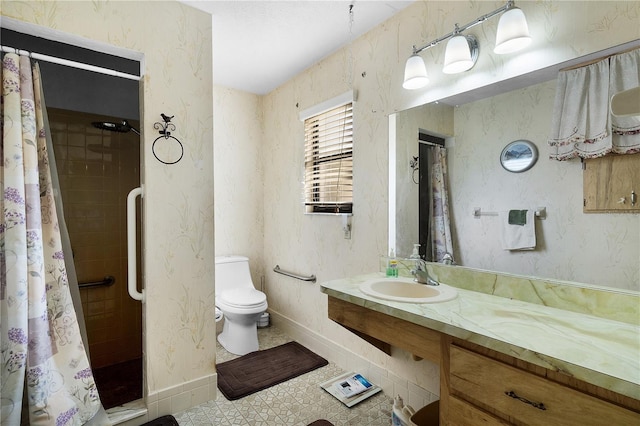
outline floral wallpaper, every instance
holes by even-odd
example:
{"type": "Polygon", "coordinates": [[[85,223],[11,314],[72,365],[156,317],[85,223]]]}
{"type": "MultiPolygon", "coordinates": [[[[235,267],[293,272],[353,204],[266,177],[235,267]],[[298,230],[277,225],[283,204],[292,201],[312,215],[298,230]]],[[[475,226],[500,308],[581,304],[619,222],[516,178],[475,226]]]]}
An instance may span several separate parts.
{"type": "Polygon", "coordinates": [[[144,187],[143,210],[143,277],[146,301],[144,305],[144,341],[147,392],[152,393],[213,374],[215,370],[215,340],[213,268],[214,252],[213,162],[212,27],[211,16],[177,2],[151,1],[140,2],[4,1],[2,5],[3,26],[7,17],[32,25],[19,30],[37,35],[44,35],[81,45],[88,41],[104,44],[105,49],[122,48],[144,55],[141,88],[143,154],[142,181],[144,187]],[[184,144],[184,158],[176,165],[165,165],[156,160],[151,151],[151,144],[159,135],[152,125],[161,120],[161,113],[172,116],[176,129],[172,134],[184,144]]]}
{"type": "Polygon", "coordinates": [[[263,265],[264,218],[263,184],[264,169],[267,165],[263,161],[262,126],[262,102],[260,96],[222,87],[214,86],[214,93],[214,131],[215,138],[214,151],[215,165],[214,169],[215,191],[215,226],[216,230],[215,247],[216,256],[227,255],[242,255],[248,257],[254,286],[259,287],[267,265],[263,265]]]}

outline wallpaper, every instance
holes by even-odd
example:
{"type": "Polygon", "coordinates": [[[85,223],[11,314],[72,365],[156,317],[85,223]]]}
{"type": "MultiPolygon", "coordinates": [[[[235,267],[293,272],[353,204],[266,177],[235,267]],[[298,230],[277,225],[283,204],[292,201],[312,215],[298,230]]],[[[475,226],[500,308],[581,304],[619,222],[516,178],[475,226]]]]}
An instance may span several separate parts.
{"type": "Polygon", "coordinates": [[[214,170],[215,192],[215,207],[214,211],[216,235],[215,242],[215,256],[232,255],[240,255],[248,257],[254,287],[259,288],[264,274],[263,269],[269,266],[263,264],[264,218],[263,182],[264,168],[268,165],[263,162],[262,117],[262,104],[260,96],[222,87],[214,86],[214,134],[215,138],[214,151],[215,165],[214,170]]]}
{"type": "Polygon", "coordinates": [[[38,26],[29,28],[37,35],[70,36],[79,44],[88,40],[143,53],[144,76],[141,93],[143,145],[142,182],[144,186],[143,211],[143,279],[146,294],[144,333],[146,380],[147,391],[151,393],[214,374],[215,338],[213,272],[214,247],[213,196],[212,57],[211,16],[176,2],[129,2],[3,1],[1,15],[38,26]],[[150,146],[159,135],[153,124],[161,120],[161,112],[173,117],[176,128],[172,135],[183,143],[184,158],[176,165],[165,165],[155,159],[150,146]]]}

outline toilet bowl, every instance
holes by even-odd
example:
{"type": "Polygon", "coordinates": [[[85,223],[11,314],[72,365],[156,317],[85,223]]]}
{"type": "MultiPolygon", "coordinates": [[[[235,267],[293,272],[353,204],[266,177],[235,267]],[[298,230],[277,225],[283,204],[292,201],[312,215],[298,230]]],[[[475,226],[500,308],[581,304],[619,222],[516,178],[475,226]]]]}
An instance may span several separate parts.
{"type": "Polygon", "coordinates": [[[243,256],[221,256],[216,258],[215,276],[216,306],[222,313],[224,320],[222,331],[216,338],[227,351],[237,355],[243,355],[258,350],[257,322],[268,307],[265,294],[255,289],[250,275],[248,258],[243,256]]]}
{"type": "Polygon", "coordinates": [[[215,309],[215,313],[216,333],[216,338],[222,331],[223,326],[224,322],[224,316],[217,306],[215,309]]]}

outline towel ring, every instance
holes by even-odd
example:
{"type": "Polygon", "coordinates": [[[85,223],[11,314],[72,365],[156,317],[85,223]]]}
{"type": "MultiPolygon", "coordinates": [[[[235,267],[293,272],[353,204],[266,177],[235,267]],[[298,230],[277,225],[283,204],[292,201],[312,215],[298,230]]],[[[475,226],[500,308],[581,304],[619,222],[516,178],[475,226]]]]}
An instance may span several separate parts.
{"type": "Polygon", "coordinates": [[[156,159],[162,163],[165,164],[170,165],[175,164],[181,160],[184,154],[184,148],[182,144],[178,139],[173,136],[169,135],[168,136],[164,135],[166,136],[160,136],[155,139],[152,145],[152,152],[156,159]],[[155,148],[156,142],[161,139],[172,139],[176,141],[180,147],[181,151],[180,155],[178,159],[172,162],[163,161],[163,160],[159,158],[155,151],[155,148]]]}
{"type": "Polygon", "coordinates": [[[159,130],[160,136],[155,139],[152,145],[152,152],[155,158],[159,161],[164,164],[170,165],[175,164],[181,160],[184,154],[184,148],[182,144],[178,139],[171,135],[171,131],[175,131],[176,127],[170,120],[175,116],[168,116],[163,113],[160,114],[163,120],[163,123],[158,122],[154,123],[154,128],[159,130]],[[156,153],[155,148],[156,142],[162,139],[166,139],[164,140],[172,139],[176,141],[180,147],[181,151],[179,158],[177,160],[170,162],[165,161],[160,159],[156,153]]]}

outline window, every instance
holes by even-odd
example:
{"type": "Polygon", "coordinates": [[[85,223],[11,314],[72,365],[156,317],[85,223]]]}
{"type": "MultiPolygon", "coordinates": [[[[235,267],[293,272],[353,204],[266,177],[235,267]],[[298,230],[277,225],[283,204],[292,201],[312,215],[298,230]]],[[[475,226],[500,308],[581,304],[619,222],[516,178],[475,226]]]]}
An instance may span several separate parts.
{"type": "Polygon", "coordinates": [[[353,149],[353,101],[341,105],[309,117],[304,120],[305,134],[305,160],[304,196],[306,213],[352,213],[353,149]]]}

